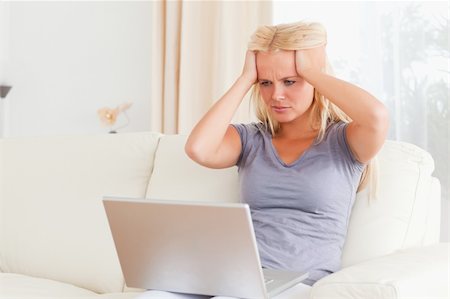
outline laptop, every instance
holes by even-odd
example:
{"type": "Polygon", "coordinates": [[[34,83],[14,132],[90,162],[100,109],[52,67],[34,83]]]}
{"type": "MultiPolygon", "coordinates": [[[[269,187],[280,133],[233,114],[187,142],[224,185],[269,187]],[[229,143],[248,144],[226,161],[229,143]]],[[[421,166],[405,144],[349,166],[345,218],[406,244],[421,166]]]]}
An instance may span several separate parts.
{"type": "Polygon", "coordinates": [[[103,201],[109,224],[122,270],[127,286],[137,288],[159,290],[180,293],[217,296],[226,296],[253,299],[271,298],[307,278],[309,273],[301,273],[262,269],[260,261],[249,208],[247,204],[237,203],[218,203],[167,201],[105,197],[103,201]]]}

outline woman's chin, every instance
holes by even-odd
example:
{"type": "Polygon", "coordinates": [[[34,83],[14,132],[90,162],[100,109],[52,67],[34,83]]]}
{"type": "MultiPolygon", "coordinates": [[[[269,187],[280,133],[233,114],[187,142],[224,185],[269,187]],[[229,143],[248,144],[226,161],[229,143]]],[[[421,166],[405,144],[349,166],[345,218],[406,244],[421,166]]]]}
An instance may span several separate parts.
{"type": "Polygon", "coordinates": [[[288,123],[293,121],[294,119],[293,117],[283,116],[274,116],[276,117],[272,118],[276,120],[276,122],[281,123],[288,123]]]}

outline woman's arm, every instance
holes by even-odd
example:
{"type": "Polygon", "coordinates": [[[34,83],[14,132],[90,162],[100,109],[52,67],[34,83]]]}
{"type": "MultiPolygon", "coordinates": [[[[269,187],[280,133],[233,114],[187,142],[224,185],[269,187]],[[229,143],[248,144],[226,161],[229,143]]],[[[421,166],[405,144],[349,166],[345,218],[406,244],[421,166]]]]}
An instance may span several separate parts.
{"type": "Polygon", "coordinates": [[[352,120],[347,129],[347,139],[350,147],[357,160],[363,163],[367,162],[373,158],[382,146],[386,137],[389,123],[388,111],[384,105],[368,92],[352,84],[321,72],[325,65],[325,46],[306,50],[301,50],[296,52],[296,66],[298,74],[312,85],[322,94],[349,116],[352,120]]]}
{"type": "Polygon", "coordinates": [[[241,75],[232,86],[209,110],[196,125],[190,134],[186,143],[185,148],[186,153],[191,159],[204,166],[212,168],[223,168],[230,167],[236,164],[241,151],[241,144],[240,137],[235,128],[230,125],[231,119],[245,96],[257,78],[255,57],[255,53],[251,51],[247,51],[244,68],[241,75]]]}

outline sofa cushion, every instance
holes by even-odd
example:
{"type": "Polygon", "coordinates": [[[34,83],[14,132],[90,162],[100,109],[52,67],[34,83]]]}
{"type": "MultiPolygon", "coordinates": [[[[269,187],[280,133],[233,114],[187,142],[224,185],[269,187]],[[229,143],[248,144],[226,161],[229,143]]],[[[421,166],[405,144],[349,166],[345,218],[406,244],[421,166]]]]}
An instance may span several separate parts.
{"type": "Polygon", "coordinates": [[[122,291],[124,283],[120,267],[102,203],[102,197],[106,195],[134,197],[144,197],[151,171],[155,151],[160,134],[150,133],[125,134],[90,136],[72,136],[4,139],[0,143],[0,269],[4,272],[16,273],[56,280],[101,293],[117,292],[122,291]]]}
{"type": "Polygon", "coordinates": [[[22,299],[26,298],[41,299],[39,298],[46,299],[74,298],[81,299],[135,299],[140,293],[135,292],[133,293],[119,293],[97,294],[93,292],[67,284],[48,279],[36,278],[24,275],[8,273],[0,273],[0,299],[22,299]]]}
{"type": "Polygon", "coordinates": [[[154,169],[149,184],[147,192],[147,198],[195,201],[238,202],[240,200],[239,193],[239,184],[237,172],[237,167],[225,169],[210,169],[202,166],[194,162],[185,154],[184,147],[187,137],[182,135],[164,135],[160,140],[155,158],[154,169]]]}
{"type": "Polygon", "coordinates": [[[311,293],[311,299],[357,299],[361,298],[382,299],[400,299],[449,298],[448,282],[450,278],[448,270],[449,248],[449,242],[425,247],[417,247],[398,251],[390,255],[377,258],[348,267],[326,277],[314,284],[311,293]]]}
{"type": "Polygon", "coordinates": [[[25,275],[8,273],[0,273],[0,285],[1,287],[0,298],[4,299],[25,298],[74,298],[97,295],[96,293],[68,284],[46,279],[30,277],[25,275]]]}
{"type": "Polygon", "coordinates": [[[358,193],[352,212],[349,227],[348,234],[344,248],[342,262],[344,267],[363,261],[391,253],[398,249],[424,245],[438,242],[439,233],[440,201],[439,182],[431,176],[434,169],[434,163],[429,153],[411,144],[401,142],[387,141],[378,155],[378,190],[376,199],[368,199],[368,189],[358,193]]]}

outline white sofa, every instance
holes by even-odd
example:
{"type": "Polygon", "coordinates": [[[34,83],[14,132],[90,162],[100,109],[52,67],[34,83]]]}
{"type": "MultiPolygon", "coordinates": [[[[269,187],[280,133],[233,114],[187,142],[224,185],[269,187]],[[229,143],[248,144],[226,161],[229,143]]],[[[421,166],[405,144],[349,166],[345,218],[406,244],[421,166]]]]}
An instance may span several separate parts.
{"type": "MultiPolygon", "coordinates": [[[[128,289],[125,285],[101,200],[104,195],[165,199],[219,201],[239,201],[237,169],[213,170],[200,167],[188,159],[184,152],[185,136],[146,132],[108,135],[0,139],[0,298],[118,298],[134,298],[140,291],[128,289]]],[[[431,176],[434,167],[432,158],[428,153],[410,144],[387,141],[379,155],[379,195],[376,200],[368,201],[366,191],[359,194],[352,213],[348,236],[343,253],[343,269],[321,280],[301,294],[288,297],[297,299],[316,298],[448,298],[448,244],[438,244],[440,217],[440,183],[431,176]]]]}

